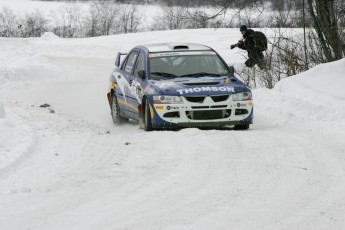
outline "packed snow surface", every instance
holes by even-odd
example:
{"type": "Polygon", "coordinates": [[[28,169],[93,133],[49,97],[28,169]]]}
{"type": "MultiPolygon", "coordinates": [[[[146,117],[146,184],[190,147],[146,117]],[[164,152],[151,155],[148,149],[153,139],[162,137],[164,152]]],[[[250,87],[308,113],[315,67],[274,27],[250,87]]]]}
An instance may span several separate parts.
{"type": "Polygon", "coordinates": [[[183,129],[179,131],[161,131],[145,132],[133,121],[118,127],[112,124],[109,107],[106,97],[109,76],[114,66],[114,59],[118,51],[127,52],[136,45],[160,42],[196,42],[209,45],[221,54],[228,63],[238,63],[244,61],[243,53],[236,50],[230,50],[228,46],[241,38],[238,29],[204,29],[176,31],[152,32],[83,39],[61,39],[50,33],[45,34],[40,38],[18,39],[0,38],[0,228],[7,230],[34,230],[159,229],[269,229],[302,230],[345,229],[345,118],[345,59],[335,62],[318,66],[302,74],[282,80],[274,89],[254,89],[254,124],[246,131],[236,131],[231,128],[202,130],[194,128],[183,129]]]}

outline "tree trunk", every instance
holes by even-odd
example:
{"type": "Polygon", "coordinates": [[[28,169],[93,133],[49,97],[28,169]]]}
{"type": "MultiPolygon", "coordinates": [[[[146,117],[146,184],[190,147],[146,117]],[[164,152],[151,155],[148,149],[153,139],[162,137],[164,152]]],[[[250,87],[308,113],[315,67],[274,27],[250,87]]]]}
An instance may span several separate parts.
{"type": "Polygon", "coordinates": [[[324,54],[328,62],[341,59],[345,56],[345,49],[339,34],[337,22],[335,8],[334,10],[335,0],[307,0],[308,4],[309,12],[312,18],[315,29],[324,54]]]}

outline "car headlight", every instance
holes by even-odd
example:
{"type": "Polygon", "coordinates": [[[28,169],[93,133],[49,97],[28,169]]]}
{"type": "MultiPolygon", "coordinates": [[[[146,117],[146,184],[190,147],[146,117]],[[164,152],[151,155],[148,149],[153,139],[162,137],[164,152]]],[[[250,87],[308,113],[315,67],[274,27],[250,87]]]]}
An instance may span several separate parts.
{"type": "Polygon", "coordinates": [[[182,98],[178,96],[170,96],[161,95],[157,96],[153,96],[154,104],[182,104],[183,102],[182,98]]]}
{"type": "Polygon", "coordinates": [[[252,100],[252,93],[250,92],[243,92],[239,93],[233,94],[233,101],[241,101],[252,100]]]}

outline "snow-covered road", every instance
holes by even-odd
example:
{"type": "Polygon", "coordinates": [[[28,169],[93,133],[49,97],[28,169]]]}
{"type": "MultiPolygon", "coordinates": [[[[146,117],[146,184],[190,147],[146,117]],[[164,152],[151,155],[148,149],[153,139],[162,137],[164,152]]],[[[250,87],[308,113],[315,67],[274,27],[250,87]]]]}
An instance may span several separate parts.
{"type": "Polygon", "coordinates": [[[167,38],[171,41],[196,41],[212,46],[230,62],[240,59],[241,55],[227,49],[232,40],[237,41],[238,30],[205,30],[170,31],[123,35],[88,39],[60,39],[48,34],[38,39],[0,39],[0,107],[6,111],[0,113],[0,229],[12,230],[83,229],[246,229],[311,229],[345,229],[345,94],[341,89],[345,69],[344,60],[318,67],[303,75],[282,81],[274,90],[260,89],[254,90],[255,122],[248,131],[236,131],[230,128],[218,130],[183,129],[177,132],[171,131],[143,132],[134,121],[116,128],[112,123],[106,97],[107,81],[113,66],[115,52],[126,50],[137,44],[163,41],[167,38]],[[328,72],[329,81],[325,82],[323,72],[328,72]],[[50,107],[40,108],[46,102],[50,107]]]}

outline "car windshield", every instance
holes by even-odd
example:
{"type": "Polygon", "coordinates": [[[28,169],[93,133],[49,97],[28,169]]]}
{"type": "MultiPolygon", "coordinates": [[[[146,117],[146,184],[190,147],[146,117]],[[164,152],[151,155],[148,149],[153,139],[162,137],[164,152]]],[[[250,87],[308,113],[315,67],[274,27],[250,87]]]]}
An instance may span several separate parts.
{"type": "Polygon", "coordinates": [[[189,51],[190,52],[156,53],[150,54],[150,60],[149,58],[150,68],[150,79],[158,80],[161,79],[177,78],[190,77],[196,77],[211,76],[215,77],[228,75],[229,73],[228,69],[216,54],[215,52],[211,51],[206,51],[202,52],[198,51],[193,52],[189,51]]]}

